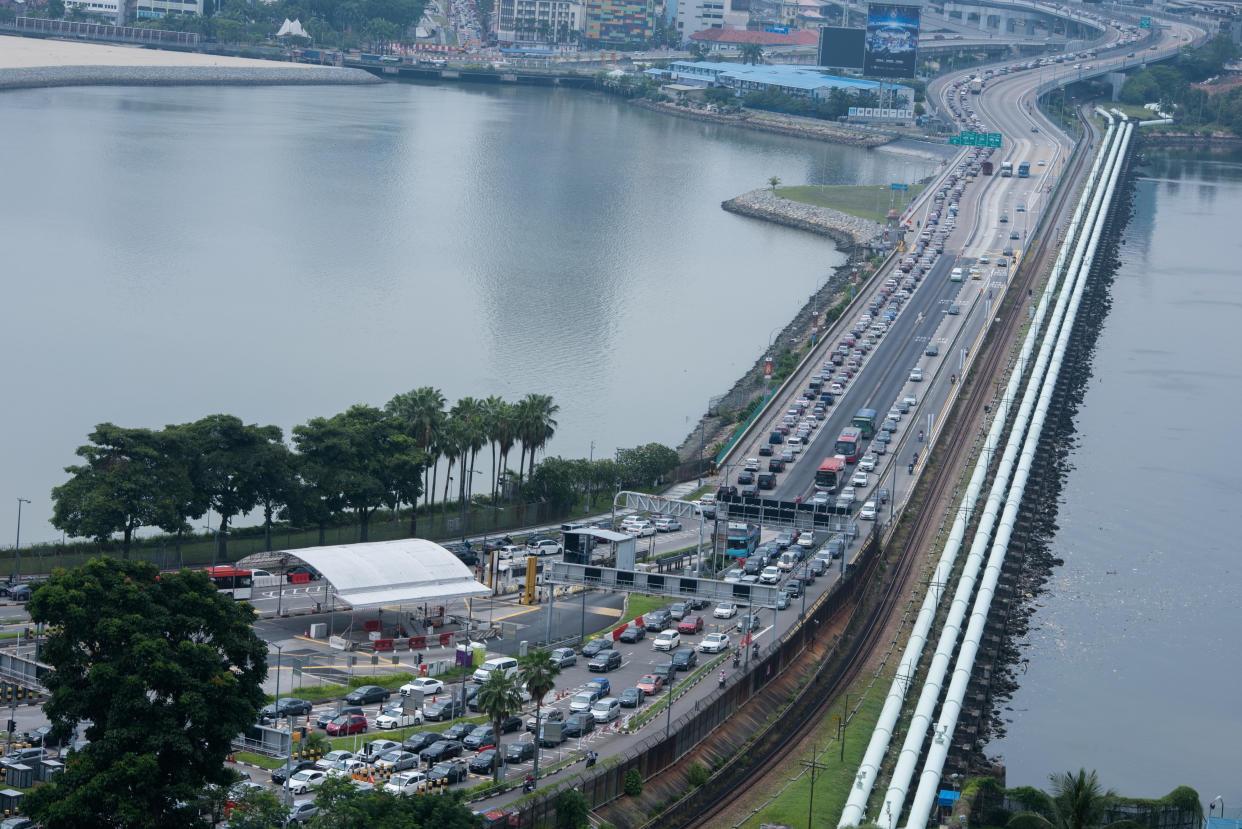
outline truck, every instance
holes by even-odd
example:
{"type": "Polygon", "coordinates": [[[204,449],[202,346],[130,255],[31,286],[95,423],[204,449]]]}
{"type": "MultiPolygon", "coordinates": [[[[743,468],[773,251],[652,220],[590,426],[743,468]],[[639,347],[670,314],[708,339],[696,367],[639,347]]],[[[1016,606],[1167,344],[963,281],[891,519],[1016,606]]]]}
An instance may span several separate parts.
{"type": "Polygon", "coordinates": [[[1019,163],[1018,170],[1018,177],[1023,178],[1028,178],[1030,174],[1030,161],[1023,161],[1019,163]]]}
{"type": "Polygon", "coordinates": [[[1000,177],[1012,177],[1013,173],[1013,161],[1004,161],[1001,165],[1000,177]]]}
{"type": "Polygon", "coordinates": [[[989,176],[993,175],[993,165],[991,161],[983,161],[980,166],[982,175],[989,176]]]}
{"type": "Polygon", "coordinates": [[[980,94],[984,85],[983,81],[980,77],[976,76],[971,78],[969,90],[971,94],[980,94]]]}

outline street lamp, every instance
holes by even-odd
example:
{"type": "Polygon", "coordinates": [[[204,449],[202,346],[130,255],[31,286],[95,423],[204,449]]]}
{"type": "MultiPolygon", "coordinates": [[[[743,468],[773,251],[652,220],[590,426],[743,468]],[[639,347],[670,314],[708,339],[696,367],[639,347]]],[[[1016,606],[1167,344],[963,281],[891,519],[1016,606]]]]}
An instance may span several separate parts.
{"type": "Polygon", "coordinates": [[[17,529],[15,546],[14,550],[15,558],[13,576],[9,583],[15,583],[20,575],[20,535],[22,504],[32,502],[28,499],[17,497],[18,508],[17,515],[17,529]]]}

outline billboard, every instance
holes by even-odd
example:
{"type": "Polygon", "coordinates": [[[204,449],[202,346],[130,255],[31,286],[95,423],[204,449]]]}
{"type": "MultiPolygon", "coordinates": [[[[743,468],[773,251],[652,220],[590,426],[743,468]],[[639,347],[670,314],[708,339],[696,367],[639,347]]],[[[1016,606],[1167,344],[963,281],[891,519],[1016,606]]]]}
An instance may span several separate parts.
{"type": "Polygon", "coordinates": [[[820,38],[817,65],[822,66],[862,71],[864,63],[864,50],[865,30],[854,28],[825,27],[820,29],[820,38]]]}
{"type": "Polygon", "coordinates": [[[920,18],[920,7],[914,6],[872,3],[868,5],[868,15],[865,38],[864,75],[887,78],[914,78],[917,66],[917,52],[920,18]]]}

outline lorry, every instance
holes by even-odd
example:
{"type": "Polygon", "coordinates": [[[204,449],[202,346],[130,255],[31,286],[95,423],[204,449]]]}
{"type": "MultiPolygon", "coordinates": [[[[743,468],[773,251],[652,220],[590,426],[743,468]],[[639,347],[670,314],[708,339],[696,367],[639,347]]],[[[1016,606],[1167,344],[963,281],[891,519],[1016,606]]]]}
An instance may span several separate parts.
{"type": "Polygon", "coordinates": [[[971,78],[969,90],[971,94],[980,94],[983,87],[983,81],[980,77],[976,76],[971,78]]]}
{"type": "Polygon", "coordinates": [[[993,165],[991,161],[983,161],[980,166],[982,175],[989,176],[993,174],[993,165]]]}

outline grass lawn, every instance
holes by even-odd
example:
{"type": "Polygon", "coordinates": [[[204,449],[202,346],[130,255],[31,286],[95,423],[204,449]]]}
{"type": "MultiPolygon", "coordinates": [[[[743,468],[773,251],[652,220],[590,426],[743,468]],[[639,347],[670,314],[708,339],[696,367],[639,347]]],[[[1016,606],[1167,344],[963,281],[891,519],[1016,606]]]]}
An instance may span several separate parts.
{"type": "MultiPolygon", "coordinates": [[[[816,729],[817,761],[829,769],[816,771],[814,809],[811,826],[833,829],[841,813],[892,680],[895,664],[894,659],[875,683],[868,688],[870,677],[855,683],[849,695],[851,709],[860,693],[866,693],[866,697],[846,729],[843,762],[840,742],[836,742],[837,724],[833,718],[842,715],[845,703],[839,700],[816,729]]],[[[742,825],[748,829],[756,829],[762,823],[774,822],[806,827],[810,792],[810,776],[808,772],[791,783],[769,804],[742,825]]],[[[790,779],[802,769],[801,762],[812,760],[810,751],[788,757],[779,778],[790,779]]]]}
{"type": "Polygon", "coordinates": [[[631,594],[627,607],[627,621],[667,605],[670,601],[668,597],[631,594]]]}
{"type": "Polygon", "coordinates": [[[777,196],[794,201],[819,206],[833,208],[858,217],[884,223],[889,207],[901,210],[922,191],[924,184],[910,184],[908,192],[891,192],[889,185],[871,185],[797,186],[777,187],[775,192],[777,196]]]}

